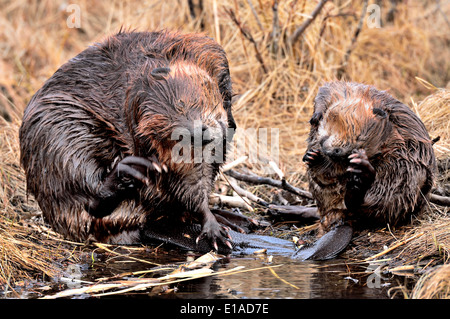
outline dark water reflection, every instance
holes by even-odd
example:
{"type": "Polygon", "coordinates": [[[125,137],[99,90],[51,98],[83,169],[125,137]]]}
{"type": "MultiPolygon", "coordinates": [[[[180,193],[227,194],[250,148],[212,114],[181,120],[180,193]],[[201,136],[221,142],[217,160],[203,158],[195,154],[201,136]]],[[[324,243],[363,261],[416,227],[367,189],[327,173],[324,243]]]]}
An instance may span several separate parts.
{"type": "MultiPolygon", "coordinates": [[[[157,287],[151,290],[137,291],[101,298],[123,298],[204,299],[318,299],[326,298],[331,299],[383,299],[388,298],[388,289],[397,284],[393,279],[381,274],[375,275],[373,271],[367,272],[369,264],[353,263],[349,260],[339,259],[322,262],[302,261],[294,260],[284,255],[274,255],[270,263],[267,255],[242,255],[223,257],[212,266],[213,271],[223,271],[240,267],[248,271],[224,275],[216,275],[172,284],[165,289],[157,287]],[[266,266],[273,266],[271,271],[266,266]]],[[[118,275],[124,280],[132,280],[132,276],[122,274],[152,269],[154,266],[125,257],[119,257],[106,253],[96,253],[94,258],[91,250],[80,263],[68,265],[80,269],[80,277],[82,281],[94,283],[100,278],[111,278],[118,275]]],[[[163,265],[172,264],[174,268],[181,264],[200,256],[177,250],[160,250],[157,254],[148,252],[133,253],[129,256],[158,263],[163,265]]],[[[78,288],[87,284],[73,287],[54,277],[53,283],[38,282],[17,290],[20,298],[38,298],[72,288],[78,288]],[[41,286],[51,287],[51,290],[39,290],[41,286]]],[[[18,298],[15,294],[3,292],[0,298],[18,298]]],[[[80,299],[92,298],[92,295],[85,294],[69,297],[80,299]]]]}
{"type": "MultiPolygon", "coordinates": [[[[216,271],[222,271],[242,266],[246,269],[253,269],[271,265],[275,274],[268,269],[262,269],[227,275],[212,276],[183,282],[169,286],[176,289],[170,293],[140,292],[131,293],[128,297],[145,298],[149,297],[166,298],[196,299],[247,298],[295,299],[328,298],[348,298],[371,299],[388,298],[389,281],[382,276],[378,281],[378,288],[369,288],[366,283],[372,273],[366,273],[367,265],[353,264],[340,259],[323,262],[297,261],[285,256],[273,256],[271,263],[267,263],[267,256],[231,256],[215,263],[212,268],[216,271]]],[[[105,263],[98,262],[95,267],[90,267],[86,271],[83,279],[92,281],[96,278],[111,276],[118,273],[148,269],[148,265],[136,262],[129,262],[116,260],[105,263]]],[[[155,256],[140,256],[140,258],[151,260],[162,264],[186,261],[187,252],[172,251],[163,255],[159,255],[159,260],[155,260],[155,256]]]]}
{"type": "MultiPolygon", "coordinates": [[[[176,294],[178,298],[283,298],[300,299],[323,298],[387,298],[386,288],[381,285],[377,288],[367,288],[366,281],[369,274],[359,278],[352,276],[353,280],[346,275],[348,269],[343,260],[337,260],[325,262],[294,261],[287,257],[275,256],[271,265],[283,265],[272,269],[276,275],[268,269],[257,270],[225,276],[209,277],[189,282],[179,286],[176,294]]],[[[218,268],[229,269],[239,266],[245,266],[247,270],[264,266],[259,258],[242,258],[234,257],[226,263],[222,263],[218,268]]]]}

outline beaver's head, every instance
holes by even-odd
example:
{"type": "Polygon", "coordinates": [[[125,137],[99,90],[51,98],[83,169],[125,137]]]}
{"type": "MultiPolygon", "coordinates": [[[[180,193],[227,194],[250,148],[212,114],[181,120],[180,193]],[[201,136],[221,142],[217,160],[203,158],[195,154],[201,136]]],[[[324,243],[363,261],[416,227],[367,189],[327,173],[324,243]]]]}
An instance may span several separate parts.
{"type": "MultiPolygon", "coordinates": [[[[231,139],[234,132],[233,120],[225,108],[223,96],[220,92],[218,82],[204,70],[196,65],[186,62],[177,61],[163,66],[147,65],[128,93],[128,119],[134,141],[135,155],[143,157],[156,156],[168,169],[169,173],[161,183],[165,184],[172,194],[196,193],[202,197],[206,197],[212,186],[213,181],[225,159],[227,142],[231,139]]],[[[181,200],[187,204],[191,200],[181,200]]]]}
{"type": "Polygon", "coordinates": [[[386,108],[386,102],[381,91],[377,91],[369,86],[344,82],[332,82],[321,88],[315,99],[315,110],[311,122],[312,127],[310,137],[310,143],[314,144],[312,148],[317,148],[332,161],[338,163],[348,163],[348,157],[354,150],[365,149],[369,157],[378,156],[384,141],[388,138],[392,130],[389,120],[388,108],[386,108]]]}

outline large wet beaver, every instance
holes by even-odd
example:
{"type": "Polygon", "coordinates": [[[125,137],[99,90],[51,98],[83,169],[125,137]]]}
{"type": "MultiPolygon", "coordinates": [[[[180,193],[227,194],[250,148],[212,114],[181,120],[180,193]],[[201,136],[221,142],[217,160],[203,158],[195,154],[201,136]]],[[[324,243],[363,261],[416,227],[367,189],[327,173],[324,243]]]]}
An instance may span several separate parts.
{"type": "MultiPolygon", "coordinates": [[[[315,99],[314,113],[310,121],[311,125],[307,151],[303,159],[307,163],[310,189],[316,201],[321,219],[321,234],[326,232],[341,224],[349,224],[354,227],[375,227],[385,225],[395,226],[409,221],[412,215],[416,215],[422,211],[430,194],[436,164],[431,140],[423,123],[408,107],[384,91],[380,91],[371,86],[356,83],[332,82],[321,87],[315,99]]],[[[349,240],[348,235],[344,241],[349,240]]]]}
{"type": "Polygon", "coordinates": [[[132,244],[142,242],[146,227],[161,216],[188,213],[190,218],[198,220],[203,227],[199,239],[209,242],[210,247],[217,248],[217,244],[229,246],[227,229],[218,223],[208,207],[208,198],[215,178],[224,159],[228,129],[236,127],[231,110],[232,89],[228,63],[224,50],[213,40],[202,35],[164,31],[158,32],[121,32],[91,46],[59,68],[55,73],[32,98],[25,111],[20,132],[21,161],[26,173],[28,191],[34,195],[46,220],[56,231],[74,240],[92,240],[113,243],[132,244]],[[191,149],[181,149],[177,156],[193,155],[196,147],[204,148],[213,144],[213,161],[199,160],[175,160],[172,151],[186,131],[192,134],[192,142],[201,141],[191,149]]]}

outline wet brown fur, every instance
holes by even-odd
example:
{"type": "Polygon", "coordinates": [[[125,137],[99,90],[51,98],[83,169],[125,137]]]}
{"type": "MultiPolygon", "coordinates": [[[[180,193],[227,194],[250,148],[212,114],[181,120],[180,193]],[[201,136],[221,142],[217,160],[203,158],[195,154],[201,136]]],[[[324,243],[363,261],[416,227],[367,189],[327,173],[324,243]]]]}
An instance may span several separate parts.
{"type": "Polygon", "coordinates": [[[409,221],[412,215],[418,215],[423,209],[432,186],[435,167],[435,158],[430,138],[422,122],[409,108],[385,92],[363,84],[340,82],[332,82],[321,87],[315,99],[314,113],[311,120],[311,129],[308,141],[308,150],[318,149],[323,154],[338,148],[342,153],[340,157],[334,158],[324,155],[320,164],[308,166],[310,189],[316,200],[321,218],[322,233],[337,223],[348,222],[360,227],[371,227],[384,226],[388,223],[393,226],[409,221]],[[364,150],[370,163],[375,170],[375,179],[365,195],[361,206],[352,211],[346,207],[344,198],[347,191],[349,161],[347,156],[358,150],[364,150]]]}
{"type": "Polygon", "coordinates": [[[195,210],[206,203],[220,164],[210,164],[172,163],[170,151],[175,142],[169,139],[175,127],[189,127],[195,119],[210,127],[236,127],[231,112],[231,83],[226,55],[222,48],[213,40],[203,35],[164,31],[158,32],[121,32],[91,46],[62,66],[31,99],[25,111],[20,131],[21,161],[26,173],[28,190],[37,199],[46,221],[57,231],[73,240],[95,240],[104,242],[141,243],[141,233],[148,223],[160,216],[195,210]],[[85,205],[96,196],[104,178],[119,160],[131,155],[148,158],[155,156],[168,167],[169,173],[160,176],[148,187],[143,187],[136,198],[126,200],[117,207],[111,215],[101,218],[92,217],[85,209],[85,205]],[[152,76],[152,70],[169,67],[171,72],[152,76]]]}

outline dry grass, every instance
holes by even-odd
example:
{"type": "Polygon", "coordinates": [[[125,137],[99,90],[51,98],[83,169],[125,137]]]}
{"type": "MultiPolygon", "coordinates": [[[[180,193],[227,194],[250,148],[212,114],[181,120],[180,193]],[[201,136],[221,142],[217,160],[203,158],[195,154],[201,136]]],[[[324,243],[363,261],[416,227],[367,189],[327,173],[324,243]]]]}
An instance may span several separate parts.
{"type": "Polygon", "coordinates": [[[440,89],[432,86],[428,83],[424,84],[432,89],[432,94],[427,97],[417,105],[414,102],[413,108],[423,121],[433,138],[438,137],[442,138],[440,143],[439,140],[434,147],[435,149],[436,156],[441,159],[445,159],[449,157],[450,153],[450,114],[449,110],[450,106],[450,89],[440,89]]]}
{"type": "Polygon", "coordinates": [[[59,236],[50,230],[37,219],[40,214],[38,207],[34,200],[25,196],[25,178],[18,162],[19,150],[17,141],[19,124],[1,123],[0,129],[0,183],[0,286],[5,285],[10,288],[16,285],[18,281],[26,279],[43,278],[45,274],[49,279],[61,273],[61,260],[66,259],[70,254],[69,248],[60,240],[59,236]]]}
{"type": "Polygon", "coordinates": [[[429,210],[428,214],[421,219],[414,222],[412,226],[405,226],[394,230],[388,229],[384,229],[373,232],[363,232],[353,243],[353,249],[348,252],[350,257],[358,258],[362,258],[369,261],[376,259],[389,258],[389,264],[397,266],[402,265],[410,265],[432,261],[431,264],[446,263],[450,261],[450,218],[447,216],[448,208],[441,210],[435,207],[433,211],[429,210]]]}
{"type": "Polygon", "coordinates": [[[416,285],[412,293],[412,298],[419,299],[450,299],[450,264],[446,264],[432,269],[422,277],[416,285]]]}
{"type": "MultiPolygon", "coordinates": [[[[44,246],[38,243],[45,237],[23,224],[39,212],[31,198],[26,202],[24,178],[18,162],[19,157],[17,131],[23,110],[31,97],[59,66],[92,43],[103,39],[123,26],[139,30],[152,30],[164,28],[180,29],[185,32],[202,31],[214,38],[225,48],[229,58],[235,93],[234,114],[240,128],[279,128],[279,163],[288,180],[299,187],[305,187],[303,176],[306,168],[300,160],[305,150],[313,99],[322,82],[337,79],[338,70],[342,68],[347,50],[351,50],[343,75],[344,79],[371,84],[390,91],[396,97],[412,107],[421,117],[433,138],[440,135],[441,139],[434,147],[440,160],[450,158],[450,115],[449,94],[450,54],[448,25],[442,14],[450,14],[450,3],[437,7],[435,1],[403,1],[398,4],[394,22],[386,22],[391,1],[381,1],[382,27],[370,29],[365,23],[353,47],[350,46],[361,14],[362,2],[338,0],[328,2],[297,43],[292,47],[287,40],[316,7],[317,1],[295,0],[279,1],[276,16],[272,8],[272,0],[246,0],[204,1],[203,13],[196,7],[196,17],[191,17],[187,1],[96,1],[95,5],[86,0],[76,1],[81,10],[81,28],[69,29],[67,23],[66,1],[0,1],[0,113],[12,121],[0,123],[0,256],[0,284],[12,283],[31,274],[51,274],[58,271],[59,250],[57,244],[46,241],[44,246]],[[230,12],[236,17],[234,22],[230,17],[230,12]]],[[[448,220],[440,220],[441,230],[445,233],[449,228],[448,220]]],[[[259,163],[248,167],[258,172],[262,170],[259,163]]],[[[433,207],[429,210],[441,216],[446,214],[433,207]]],[[[448,181],[448,168],[445,178],[440,178],[440,182],[448,181]]],[[[417,249],[426,244],[417,241],[417,249]]],[[[447,240],[445,248],[448,254],[447,240]]]]}

